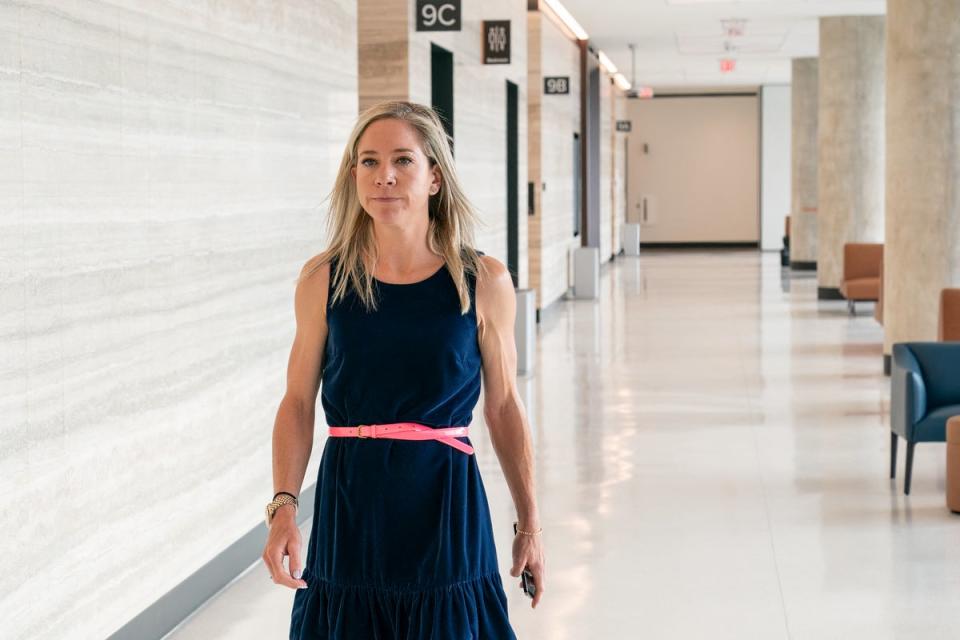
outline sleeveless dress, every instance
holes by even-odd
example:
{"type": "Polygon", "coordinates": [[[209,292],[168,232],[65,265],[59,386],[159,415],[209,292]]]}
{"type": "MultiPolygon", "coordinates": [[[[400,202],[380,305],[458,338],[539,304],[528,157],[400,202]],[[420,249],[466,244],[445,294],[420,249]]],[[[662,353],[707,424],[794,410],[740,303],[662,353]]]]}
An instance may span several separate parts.
{"type": "MultiPolygon", "coordinates": [[[[515,640],[499,569],[487,498],[476,458],[436,440],[416,441],[327,437],[319,466],[313,519],[303,575],[308,587],[294,592],[289,639],[295,640],[515,640]]],[[[433,427],[469,425],[481,388],[481,356],[477,340],[474,277],[468,276],[472,310],[461,316],[455,284],[445,265],[427,279],[408,284],[373,283],[379,309],[368,313],[351,289],[337,305],[331,305],[334,288],[331,281],[327,311],[328,330],[321,389],[322,406],[329,426],[350,426],[410,421],[433,427]]],[[[471,444],[467,436],[457,440],[471,444]]]]}

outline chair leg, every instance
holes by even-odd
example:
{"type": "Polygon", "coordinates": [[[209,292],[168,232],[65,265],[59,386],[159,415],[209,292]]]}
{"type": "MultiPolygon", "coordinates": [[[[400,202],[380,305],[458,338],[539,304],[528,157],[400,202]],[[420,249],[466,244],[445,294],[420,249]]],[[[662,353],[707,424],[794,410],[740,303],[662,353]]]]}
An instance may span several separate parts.
{"type": "Polygon", "coordinates": [[[898,443],[898,438],[897,433],[891,432],[891,444],[890,467],[890,478],[895,479],[896,463],[898,443]]]}
{"type": "Polygon", "coordinates": [[[848,302],[848,312],[851,316],[855,315],[855,302],[853,299],[849,299],[848,302]]]}
{"type": "Polygon", "coordinates": [[[913,462],[915,442],[909,441],[907,443],[907,452],[904,489],[905,495],[909,495],[911,483],[913,462]]]}

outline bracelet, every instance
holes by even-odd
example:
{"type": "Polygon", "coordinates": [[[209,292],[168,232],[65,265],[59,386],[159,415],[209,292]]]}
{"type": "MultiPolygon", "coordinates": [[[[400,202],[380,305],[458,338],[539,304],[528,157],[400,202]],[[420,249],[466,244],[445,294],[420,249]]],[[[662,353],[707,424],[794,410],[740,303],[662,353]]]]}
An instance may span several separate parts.
{"type": "MultiPolygon", "coordinates": [[[[542,525],[537,531],[533,532],[529,532],[521,530],[518,528],[516,529],[516,533],[520,534],[529,535],[536,535],[541,533],[542,531],[542,525]]],[[[516,527],[520,526],[518,522],[514,522],[515,527],[516,527]]]]}
{"type": "Polygon", "coordinates": [[[281,494],[290,496],[292,498],[297,501],[298,501],[297,496],[294,495],[288,492],[282,491],[279,492],[273,496],[273,500],[276,500],[277,496],[281,495],[281,494]]]}

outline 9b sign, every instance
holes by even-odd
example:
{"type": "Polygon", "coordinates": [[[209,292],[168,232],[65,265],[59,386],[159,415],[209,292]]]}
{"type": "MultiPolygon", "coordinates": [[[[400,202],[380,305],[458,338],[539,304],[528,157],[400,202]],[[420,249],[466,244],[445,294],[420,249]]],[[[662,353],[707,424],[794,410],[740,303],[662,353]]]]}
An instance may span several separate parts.
{"type": "Polygon", "coordinates": [[[416,31],[461,31],[461,0],[417,0],[416,9],[416,31]]]}
{"type": "Polygon", "coordinates": [[[558,76],[556,77],[544,77],[544,94],[569,94],[569,76],[558,76]]]}
{"type": "Polygon", "coordinates": [[[494,21],[483,21],[483,33],[484,37],[483,48],[483,64],[510,64],[510,20],[496,20],[494,21]]]}

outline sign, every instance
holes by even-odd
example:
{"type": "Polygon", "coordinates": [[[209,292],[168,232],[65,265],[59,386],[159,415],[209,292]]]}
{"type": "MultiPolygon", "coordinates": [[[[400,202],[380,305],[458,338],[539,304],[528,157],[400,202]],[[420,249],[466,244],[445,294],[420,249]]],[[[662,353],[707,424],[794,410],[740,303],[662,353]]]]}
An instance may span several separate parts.
{"type": "Polygon", "coordinates": [[[510,64],[510,20],[493,20],[491,21],[483,21],[483,27],[482,32],[484,37],[483,46],[483,64],[510,64]]]}
{"type": "Polygon", "coordinates": [[[552,76],[550,77],[544,77],[544,94],[569,94],[569,76],[552,76]]]}
{"type": "Polygon", "coordinates": [[[616,120],[616,131],[621,132],[631,132],[632,126],[632,121],[628,120],[616,120]]]}
{"type": "Polygon", "coordinates": [[[720,59],[719,63],[721,72],[725,73],[734,72],[736,65],[736,59],[720,59]]]}
{"type": "Polygon", "coordinates": [[[416,7],[416,31],[461,31],[461,0],[417,0],[416,7]]]}

